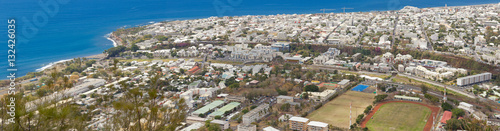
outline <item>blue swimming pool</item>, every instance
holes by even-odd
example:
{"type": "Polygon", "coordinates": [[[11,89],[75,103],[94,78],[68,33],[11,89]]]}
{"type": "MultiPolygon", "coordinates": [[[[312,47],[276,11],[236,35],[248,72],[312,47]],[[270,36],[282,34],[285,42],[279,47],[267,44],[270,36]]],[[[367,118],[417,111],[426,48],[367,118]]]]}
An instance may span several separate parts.
{"type": "Polygon", "coordinates": [[[370,86],[367,85],[358,85],[351,90],[353,91],[360,91],[360,92],[364,90],[370,86]]]}

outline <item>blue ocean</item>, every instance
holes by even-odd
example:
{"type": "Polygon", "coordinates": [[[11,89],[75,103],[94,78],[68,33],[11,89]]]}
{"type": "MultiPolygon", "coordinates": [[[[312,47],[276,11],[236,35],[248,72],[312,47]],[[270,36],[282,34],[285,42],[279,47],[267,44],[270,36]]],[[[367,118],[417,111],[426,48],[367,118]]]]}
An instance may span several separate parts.
{"type": "Polygon", "coordinates": [[[0,78],[5,79],[8,73],[7,49],[8,51],[7,22],[10,18],[16,20],[16,59],[17,77],[22,76],[58,61],[98,54],[113,46],[113,42],[104,37],[118,28],[142,25],[154,22],[169,20],[180,20],[202,18],[213,16],[269,15],[278,14],[293,14],[322,13],[321,9],[337,9],[329,12],[341,13],[343,7],[354,9],[345,10],[349,12],[398,10],[408,5],[424,8],[424,7],[453,6],[484,4],[500,2],[499,0],[484,0],[480,1],[464,0],[324,0],[320,1],[278,0],[162,0],[1,0],[0,5],[0,40],[4,41],[0,55],[0,78]]]}

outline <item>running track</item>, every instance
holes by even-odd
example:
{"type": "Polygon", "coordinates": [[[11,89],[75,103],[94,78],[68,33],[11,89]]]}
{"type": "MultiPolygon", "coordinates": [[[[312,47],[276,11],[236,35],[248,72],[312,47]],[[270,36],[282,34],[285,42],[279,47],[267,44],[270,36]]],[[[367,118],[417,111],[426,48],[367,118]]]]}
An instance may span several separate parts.
{"type": "Polygon", "coordinates": [[[438,113],[440,109],[439,107],[432,106],[424,104],[419,102],[407,101],[386,101],[388,102],[383,102],[378,104],[375,107],[365,118],[362,122],[361,125],[362,128],[366,127],[366,124],[370,119],[378,110],[382,105],[389,103],[393,103],[397,102],[402,103],[409,103],[421,105],[429,108],[432,112],[431,116],[428,119],[426,124],[424,128],[424,131],[430,131],[433,125],[432,125],[434,120],[432,116],[436,116],[438,113]]]}

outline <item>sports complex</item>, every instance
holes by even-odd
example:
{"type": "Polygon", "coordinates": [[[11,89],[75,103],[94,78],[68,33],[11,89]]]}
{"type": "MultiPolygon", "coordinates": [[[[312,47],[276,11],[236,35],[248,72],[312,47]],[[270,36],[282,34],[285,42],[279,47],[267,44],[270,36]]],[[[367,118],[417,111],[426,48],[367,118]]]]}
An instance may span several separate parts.
{"type": "Polygon", "coordinates": [[[419,131],[423,130],[426,131],[430,131],[435,117],[438,113],[440,109],[439,107],[431,106],[420,102],[406,101],[400,100],[402,101],[393,101],[383,102],[378,104],[374,108],[365,118],[361,123],[361,127],[366,127],[370,130],[396,130],[415,131],[419,131]]]}

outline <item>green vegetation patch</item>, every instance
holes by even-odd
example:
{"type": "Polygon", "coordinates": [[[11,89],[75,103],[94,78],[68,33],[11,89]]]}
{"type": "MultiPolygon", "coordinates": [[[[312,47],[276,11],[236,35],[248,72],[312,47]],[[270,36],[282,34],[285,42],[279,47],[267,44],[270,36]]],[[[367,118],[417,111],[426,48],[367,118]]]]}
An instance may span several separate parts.
{"type": "Polygon", "coordinates": [[[345,128],[349,128],[349,117],[350,105],[352,102],[352,109],[353,123],[355,123],[355,117],[362,113],[367,106],[371,105],[374,100],[375,94],[359,92],[355,91],[349,91],[327,103],[317,110],[314,111],[306,117],[314,121],[319,121],[327,123],[337,127],[345,128]]]}
{"type": "Polygon", "coordinates": [[[431,113],[430,109],[424,106],[416,104],[406,103],[389,103],[381,106],[378,110],[373,117],[373,119],[369,118],[364,119],[371,119],[366,125],[369,130],[380,131],[396,130],[413,131],[422,131],[427,123],[427,120],[431,113]]]}

